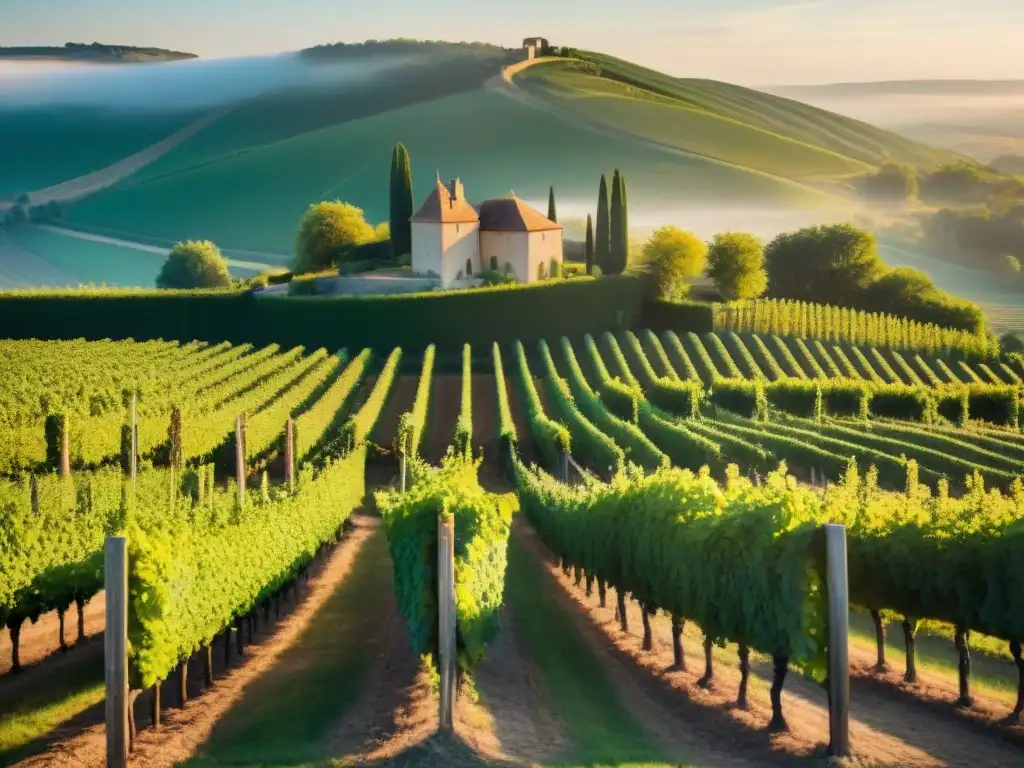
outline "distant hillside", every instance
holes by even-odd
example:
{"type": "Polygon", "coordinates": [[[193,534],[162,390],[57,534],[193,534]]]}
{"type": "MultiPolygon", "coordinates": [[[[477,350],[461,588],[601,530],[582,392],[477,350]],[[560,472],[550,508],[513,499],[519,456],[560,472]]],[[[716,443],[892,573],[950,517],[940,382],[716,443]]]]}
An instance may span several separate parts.
{"type": "Polygon", "coordinates": [[[63,46],[0,47],[0,57],[8,59],[36,59],[126,63],[162,62],[198,58],[195,54],[161,49],[116,45],[73,43],[68,42],[63,46]]]}
{"type": "Polygon", "coordinates": [[[300,51],[301,55],[312,60],[330,60],[350,58],[372,55],[388,55],[408,53],[461,52],[469,52],[473,51],[485,53],[508,52],[500,46],[484,42],[463,42],[455,43],[443,41],[428,41],[409,38],[394,38],[386,40],[370,40],[352,43],[342,42],[319,45],[300,51]]]}
{"type": "Polygon", "coordinates": [[[1015,95],[1024,94],[1024,80],[909,80],[903,81],[858,82],[810,85],[776,86],[765,86],[762,90],[771,93],[799,98],[806,97],[853,97],[899,95],[946,95],[979,96],[1015,95]]]}
{"type": "Polygon", "coordinates": [[[780,96],[712,80],[677,78],[603,54],[581,51],[572,59],[558,59],[529,67],[515,81],[535,95],[584,117],[657,143],[799,181],[853,176],[890,158],[926,169],[960,159],[951,152],[935,148],[860,121],[780,96]]]}

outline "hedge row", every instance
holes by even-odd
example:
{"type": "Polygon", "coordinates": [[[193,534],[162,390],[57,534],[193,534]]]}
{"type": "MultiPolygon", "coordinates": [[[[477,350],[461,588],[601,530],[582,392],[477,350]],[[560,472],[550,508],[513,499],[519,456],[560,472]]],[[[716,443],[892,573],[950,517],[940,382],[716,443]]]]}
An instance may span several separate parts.
{"type": "Polygon", "coordinates": [[[715,304],[700,302],[686,302],[678,303],[663,301],[647,302],[643,308],[642,325],[655,331],[674,330],[691,330],[698,333],[715,331],[715,304]]]}
{"type": "Polygon", "coordinates": [[[369,347],[389,351],[397,346],[415,352],[437,342],[438,346],[537,340],[565,335],[571,337],[635,324],[641,312],[642,290],[639,279],[627,276],[611,276],[598,279],[588,278],[403,295],[292,298],[259,297],[249,293],[217,291],[198,292],[111,290],[44,291],[0,294],[0,336],[19,339],[153,339],[266,344],[332,349],[369,347]]]}

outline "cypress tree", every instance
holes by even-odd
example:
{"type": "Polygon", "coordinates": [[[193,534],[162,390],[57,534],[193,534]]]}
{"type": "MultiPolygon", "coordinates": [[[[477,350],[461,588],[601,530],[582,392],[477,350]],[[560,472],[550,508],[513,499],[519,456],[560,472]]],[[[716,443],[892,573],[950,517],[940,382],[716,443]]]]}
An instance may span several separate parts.
{"type": "Polygon", "coordinates": [[[592,218],[588,213],[586,221],[585,256],[586,272],[589,275],[593,273],[594,255],[594,238],[592,218]]]}
{"type": "Polygon", "coordinates": [[[595,262],[601,269],[603,273],[607,273],[609,268],[609,253],[610,237],[609,206],[607,182],[604,174],[601,175],[596,218],[595,262]]]}
{"type": "Polygon", "coordinates": [[[390,216],[389,221],[393,250],[396,255],[411,254],[411,224],[409,220],[413,213],[411,166],[409,154],[404,145],[400,143],[395,146],[392,162],[390,193],[390,216]]]}
{"type": "Polygon", "coordinates": [[[557,223],[557,216],[554,190],[552,185],[549,189],[548,211],[547,218],[551,221],[557,223]]]}
{"type": "Polygon", "coordinates": [[[626,199],[626,176],[623,174],[618,174],[618,185],[622,190],[620,194],[620,213],[618,213],[618,219],[621,223],[621,228],[617,235],[622,240],[618,246],[622,252],[622,271],[626,271],[626,267],[630,266],[630,209],[626,199]]]}
{"type": "Polygon", "coordinates": [[[398,199],[397,181],[398,177],[399,156],[398,145],[396,144],[393,149],[390,168],[389,183],[389,226],[393,243],[398,231],[398,225],[400,214],[398,199]]]}
{"type": "Polygon", "coordinates": [[[609,223],[609,253],[607,274],[620,274],[620,256],[618,245],[621,239],[621,178],[617,168],[613,174],[610,198],[609,223]]]}
{"type": "Polygon", "coordinates": [[[628,252],[626,232],[625,207],[623,179],[617,168],[613,176],[610,207],[609,258],[608,274],[620,274],[626,269],[628,258],[628,252]]]}

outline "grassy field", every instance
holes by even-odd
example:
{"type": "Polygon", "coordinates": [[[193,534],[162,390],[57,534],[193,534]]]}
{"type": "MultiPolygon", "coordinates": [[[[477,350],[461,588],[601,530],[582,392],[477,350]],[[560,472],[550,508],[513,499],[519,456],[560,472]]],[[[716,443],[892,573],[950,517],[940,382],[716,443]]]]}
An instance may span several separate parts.
{"type": "Polygon", "coordinates": [[[688,158],[602,136],[496,93],[477,91],[450,96],[313,131],[155,178],[132,180],[71,206],[70,222],[131,231],[165,239],[212,238],[223,247],[290,251],[299,217],[311,202],[338,197],[363,207],[373,222],[387,218],[387,169],[394,142],[405,141],[413,159],[415,196],[424,197],[438,169],[444,177],[460,175],[473,199],[506,194],[510,188],[525,199],[544,200],[549,185],[554,184],[562,200],[594,198],[599,175],[618,166],[630,180],[630,203],[633,209],[711,200],[744,200],[752,203],[801,206],[815,205],[820,199],[810,190],[759,174],[696,157],[688,158]]]}
{"type": "Polygon", "coordinates": [[[136,112],[127,114],[98,108],[65,106],[41,106],[36,108],[0,110],[0,147],[3,154],[3,170],[0,174],[0,198],[13,198],[18,195],[69,180],[104,167],[136,152],[170,135],[198,117],[195,112],[136,112]]]}
{"type": "Polygon", "coordinates": [[[981,307],[985,314],[989,330],[997,334],[1009,331],[1024,331],[1024,294],[1007,287],[991,274],[929,256],[921,249],[912,244],[887,238],[879,238],[879,252],[885,262],[894,267],[908,267],[922,271],[929,275],[936,287],[976,303],[981,307]]]}
{"type": "Polygon", "coordinates": [[[453,45],[414,54],[413,62],[346,82],[331,82],[328,75],[318,75],[328,64],[310,64],[308,87],[268,93],[241,104],[229,114],[181,146],[134,175],[131,181],[139,182],[158,178],[310,132],[476,88],[501,67],[502,54],[495,50],[466,49],[453,45]]]}
{"type": "Polygon", "coordinates": [[[556,62],[528,68],[516,82],[537,96],[558,101],[584,118],[665,145],[787,178],[804,180],[824,176],[838,176],[862,173],[871,168],[867,164],[833,151],[782,135],[683,101],[647,91],[619,82],[583,73],[573,64],[556,62]]]}
{"type": "Polygon", "coordinates": [[[888,157],[925,167],[937,165],[955,158],[950,152],[933,148],[871,125],[799,102],[743,87],[710,80],[674,77],[603,54],[587,53],[586,57],[600,66],[602,76],[634,85],[646,91],[660,94],[685,106],[737,121],[815,147],[831,151],[852,159],[871,164],[878,164],[888,157]]]}
{"type": "MultiPolygon", "coordinates": [[[[6,231],[0,241],[0,249],[4,248],[4,242],[11,242],[74,280],[60,282],[70,284],[75,280],[84,284],[90,283],[129,287],[153,287],[167,255],[165,254],[99,242],[92,242],[56,232],[35,227],[21,227],[6,231]]],[[[35,286],[48,279],[46,275],[5,274],[6,261],[0,258],[0,283],[13,282],[12,286],[35,286]]],[[[231,274],[238,277],[248,277],[255,274],[254,270],[230,267],[231,274]]]]}
{"type": "Polygon", "coordinates": [[[29,688],[14,700],[0,697],[4,710],[0,717],[0,765],[10,765],[42,748],[36,742],[60,726],[104,699],[103,653],[88,653],[63,671],[58,685],[52,681],[29,688]]]}

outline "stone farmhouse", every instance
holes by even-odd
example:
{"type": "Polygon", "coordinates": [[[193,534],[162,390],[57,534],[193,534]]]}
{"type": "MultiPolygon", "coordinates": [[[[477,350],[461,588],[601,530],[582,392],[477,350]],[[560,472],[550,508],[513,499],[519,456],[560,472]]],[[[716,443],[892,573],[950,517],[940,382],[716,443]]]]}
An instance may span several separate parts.
{"type": "Polygon", "coordinates": [[[541,37],[524,38],[522,47],[525,52],[527,61],[533,59],[543,51],[549,47],[548,39],[541,37]]]}
{"type": "Polygon", "coordinates": [[[513,274],[519,282],[531,283],[550,275],[554,264],[563,261],[562,227],[511,193],[507,197],[486,200],[474,207],[467,201],[462,183],[456,178],[447,185],[438,179],[434,188],[411,220],[412,240],[411,268],[414,274],[433,274],[440,278],[443,287],[450,287],[487,269],[513,274]]]}

